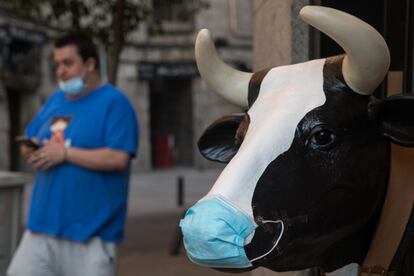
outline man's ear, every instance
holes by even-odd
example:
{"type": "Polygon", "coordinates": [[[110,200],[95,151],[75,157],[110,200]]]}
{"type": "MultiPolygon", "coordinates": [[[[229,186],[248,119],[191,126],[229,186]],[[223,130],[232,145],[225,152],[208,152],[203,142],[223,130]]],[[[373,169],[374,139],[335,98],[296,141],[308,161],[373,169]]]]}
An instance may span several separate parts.
{"type": "Polygon", "coordinates": [[[380,124],[382,134],[393,142],[401,146],[414,147],[414,95],[397,95],[399,96],[394,96],[372,103],[369,109],[370,113],[380,124]]]}
{"type": "Polygon", "coordinates": [[[96,59],[95,61],[95,58],[89,57],[88,59],[87,57],[86,63],[85,61],[87,68],[87,69],[89,72],[93,72],[96,69],[98,71],[96,59]]]}
{"type": "Polygon", "coordinates": [[[210,160],[224,163],[228,163],[231,159],[237,152],[239,145],[236,140],[236,133],[238,128],[240,124],[245,118],[245,114],[241,113],[242,114],[233,114],[222,117],[210,125],[204,132],[200,138],[198,142],[198,147],[202,155],[206,158],[210,160]]]}

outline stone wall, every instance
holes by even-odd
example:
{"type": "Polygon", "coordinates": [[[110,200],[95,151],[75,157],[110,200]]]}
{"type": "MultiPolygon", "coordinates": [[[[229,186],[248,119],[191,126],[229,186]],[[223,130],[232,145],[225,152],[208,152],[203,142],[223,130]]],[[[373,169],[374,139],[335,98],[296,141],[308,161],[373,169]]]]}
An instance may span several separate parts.
{"type": "Polygon", "coordinates": [[[149,116],[149,90],[146,83],[137,80],[137,66],[134,64],[121,64],[119,68],[117,83],[117,86],[127,95],[134,107],[140,124],[140,137],[138,153],[132,164],[132,171],[138,171],[149,170],[151,162],[151,154],[149,116]]]}
{"type": "Polygon", "coordinates": [[[290,64],[292,59],[292,28],[291,24],[292,0],[281,0],[277,1],[261,0],[253,0],[253,66],[254,70],[260,70],[260,69],[282,65],[290,64]]]}
{"type": "Polygon", "coordinates": [[[283,0],[277,1],[253,0],[253,69],[258,70],[264,68],[301,62],[305,61],[309,59],[309,26],[298,17],[299,12],[302,7],[309,4],[310,0],[283,0]]]}

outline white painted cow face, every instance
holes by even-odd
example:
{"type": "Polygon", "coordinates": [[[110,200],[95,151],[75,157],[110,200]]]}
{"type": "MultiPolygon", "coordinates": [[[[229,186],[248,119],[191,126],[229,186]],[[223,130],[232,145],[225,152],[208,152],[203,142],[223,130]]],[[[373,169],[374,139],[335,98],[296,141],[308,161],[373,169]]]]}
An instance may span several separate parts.
{"type": "MultiPolygon", "coordinates": [[[[246,114],[227,117],[216,122],[205,132],[199,143],[200,150],[207,158],[224,162],[229,162],[208,194],[189,210],[181,223],[187,253],[194,262],[207,266],[218,268],[250,269],[260,265],[276,270],[298,269],[315,265],[314,246],[326,251],[339,240],[343,242],[363,224],[370,224],[378,213],[386,181],[380,184],[370,206],[361,210],[375,187],[374,183],[377,178],[386,179],[387,169],[387,144],[376,128],[367,111],[370,94],[383,78],[388,69],[389,61],[388,48],[380,35],[365,23],[349,15],[335,10],[318,7],[306,7],[302,13],[306,20],[330,35],[344,47],[348,55],[336,58],[315,60],[295,65],[278,67],[254,74],[238,72],[224,64],[218,57],[208,31],[201,31],[196,42],[196,57],[201,75],[211,87],[232,102],[248,108],[246,114]],[[369,184],[355,188],[355,181],[350,181],[340,173],[349,173],[348,160],[367,167],[358,157],[359,152],[367,154],[371,163],[378,159],[377,167],[382,173],[363,177],[369,184]],[[351,32],[354,38],[364,39],[366,49],[359,49],[360,42],[352,44],[348,36],[351,32]],[[351,219],[356,212],[361,214],[359,224],[351,219]],[[345,169],[336,176],[336,165],[345,169]],[[354,206],[347,206],[347,200],[356,200],[354,206]],[[332,234],[335,227],[345,230],[332,234]],[[297,252],[304,253],[298,258],[297,252]]],[[[356,255],[365,250],[366,242],[357,248],[353,247],[342,251],[356,255]]],[[[371,234],[373,228],[358,233],[358,241],[371,234]]],[[[327,262],[329,268],[341,265],[342,261],[327,262]]]]}

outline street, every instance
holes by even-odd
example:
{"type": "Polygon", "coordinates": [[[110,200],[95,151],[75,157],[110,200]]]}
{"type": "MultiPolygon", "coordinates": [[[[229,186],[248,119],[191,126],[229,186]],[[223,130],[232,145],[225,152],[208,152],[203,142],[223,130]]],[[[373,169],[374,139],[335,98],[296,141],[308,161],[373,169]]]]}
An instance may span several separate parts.
{"type": "MultiPolygon", "coordinates": [[[[174,248],[174,244],[177,240],[178,223],[183,214],[184,210],[206,194],[222,169],[213,169],[201,171],[190,168],[177,168],[179,169],[163,170],[134,174],[131,178],[131,186],[129,202],[129,213],[126,226],[126,240],[120,247],[119,276],[134,276],[138,275],[153,276],[175,275],[185,276],[230,275],[227,273],[219,272],[209,268],[205,268],[194,264],[188,259],[182,246],[180,247],[177,255],[170,255],[169,251],[174,248]],[[177,205],[177,180],[179,176],[183,177],[184,183],[184,204],[182,208],[177,205]]],[[[242,272],[241,276],[246,276],[251,274],[242,272]]]]}

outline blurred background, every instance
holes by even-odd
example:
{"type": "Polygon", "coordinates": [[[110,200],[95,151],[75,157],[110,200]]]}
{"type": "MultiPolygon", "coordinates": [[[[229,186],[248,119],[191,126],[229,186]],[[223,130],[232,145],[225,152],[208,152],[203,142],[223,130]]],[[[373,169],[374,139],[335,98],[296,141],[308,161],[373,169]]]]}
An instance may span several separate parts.
{"type": "MultiPolygon", "coordinates": [[[[171,245],[176,241],[178,220],[185,209],[208,191],[223,167],[202,158],[196,146],[197,139],[207,126],[222,115],[234,112],[244,112],[240,108],[226,102],[207,88],[198,73],[194,58],[194,44],[196,33],[203,27],[211,31],[220,55],[227,64],[244,71],[255,71],[263,68],[289,64],[342,53],[341,48],[328,38],[303,23],[298,17],[299,9],[305,5],[314,4],[337,8],[353,14],[374,26],[385,38],[390,48],[392,60],[389,76],[375,94],[379,97],[399,93],[411,93],[413,65],[413,4],[408,0],[391,1],[387,0],[345,1],[335,0],[83,0],[48,1],[44,0],[0,0],[0,220],[0,275],[16,245],[24,223],[25,207],[30,194],[32,171],[21,159],[14,138],[23,133],[24,128],[48,96],[57,89],[53,58],[53,38],[66,31],[77,29],[85,30],[94,37],[100,48],[102,76],[125,92],[132,102],[140,119],[141,133],[138,157],[133,163],[133,173],[131,181],[130,208],[126,231],[127,239],[121,247],[120,275],[214,275],[222,273],[192,265],[186,258],[183,250],[171,245]]],[[[250,273],[257,275],[272,274],[263,270],[250,273]]]]}

